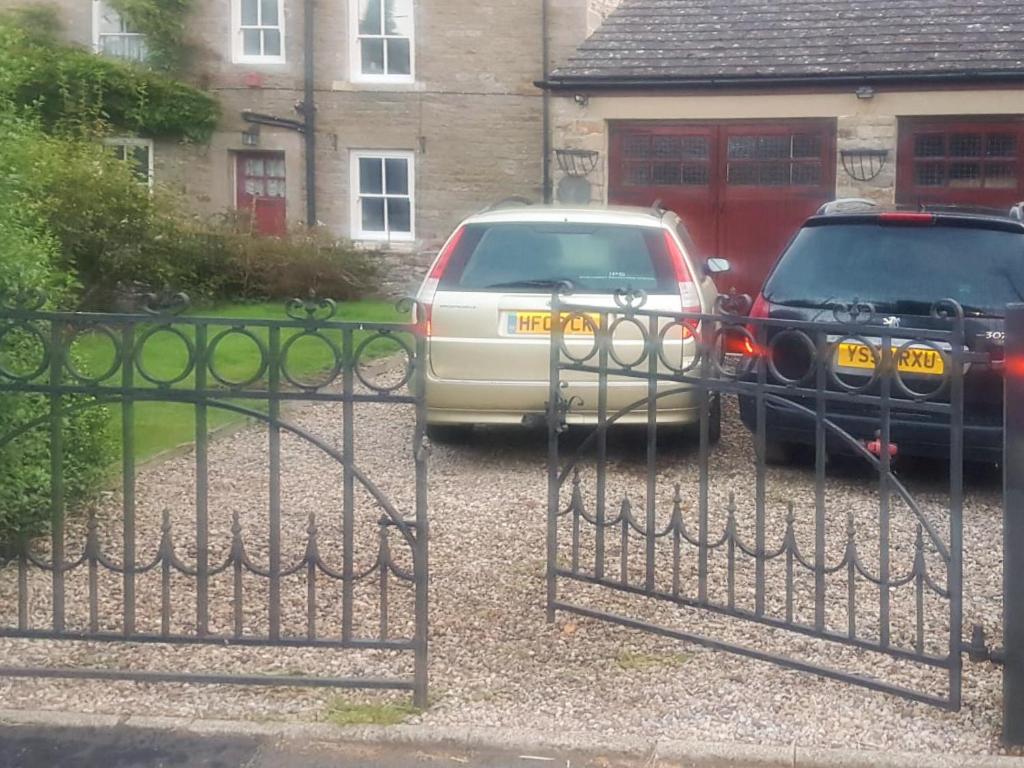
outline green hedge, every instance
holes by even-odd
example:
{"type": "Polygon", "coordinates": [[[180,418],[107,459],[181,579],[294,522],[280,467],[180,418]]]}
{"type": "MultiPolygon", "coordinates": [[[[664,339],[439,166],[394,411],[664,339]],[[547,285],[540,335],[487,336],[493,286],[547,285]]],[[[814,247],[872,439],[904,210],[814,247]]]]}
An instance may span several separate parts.
{"type": "MultiPolygon", "coordinates": [[[[26,204],[25,176],[10,174],[0,186],[0,303],[10,303],[13,296],[37,290],[50,297],[51,306],[62,306],[73,300],[75,281],[59,268],[59,240],[47,231],[46,221],[33,206],[26,204]]],[[[48,424],[44,424],[0,446],[0,556],[10,551],[10,544],[21,535],[39,535],[47,530],[49,515],[50,461],[48,424]]],[[[67,414],[63,420],[65,493],[70,509],[87,502],[99,488],[112,455],[106,428],[108,414],[103,407],[78,408],[87,402],[81,398],[66,399],[67,414]]],[[[5,433],[48,415],[48,404],[43,397],[0,393],[0,442],[5,433]]],[[[39,358],[39,349],[24,333],[9,330],[0,348],[0,361],[6,369],[22,372],[34,367],[39,358]]],[[[0,117],[0,174],[5,154],[47,140],[32,127],[9,118],[0,117]]]]}

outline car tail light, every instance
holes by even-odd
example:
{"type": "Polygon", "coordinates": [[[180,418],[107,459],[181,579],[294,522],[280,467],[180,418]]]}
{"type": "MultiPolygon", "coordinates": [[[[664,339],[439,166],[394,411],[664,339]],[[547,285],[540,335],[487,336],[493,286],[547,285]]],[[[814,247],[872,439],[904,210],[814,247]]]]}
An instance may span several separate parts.
{"type": "Polygon", "coordinates": [[[417,329],[422,335],[430,337],[431,333],[432,306],[440,281],[446,270],[454,253],[457,249],[465,231],[465,227],[459,227],[447,241],[433,265],[421,288],[417,298],[419,303],[418,316],[414,319],[417,329]]]}
{"type": "Polygon", "coordinates": [[[883,223],[913,225],[929,225],[935,223],[935,217],[932,213],[914,212],[900,212],[887,212],[879,214],[878,218],[879,222],[883,223]]]}
{"type": "MultiPolygon", "coordinates": [[[[702,310],[698,290],[684,256],[682,252],[671,233],[665,230],[664,235],[665,248],[672,266],[674,277],[677,283],[682,312],[699,314],[702,310]]],[[[688,338],[692,334],[686,324],[683,333],[684,338],[688,338]]]]}

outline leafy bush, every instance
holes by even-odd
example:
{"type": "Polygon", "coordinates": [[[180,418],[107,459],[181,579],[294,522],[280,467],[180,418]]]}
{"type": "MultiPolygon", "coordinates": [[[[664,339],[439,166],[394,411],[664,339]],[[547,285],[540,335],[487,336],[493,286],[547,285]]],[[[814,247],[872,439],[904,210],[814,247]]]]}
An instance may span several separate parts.
{"type": "MultiPolygon", "coordinates": [[[[35,535],[45,532],[49,515],[50,459],[49,439],[46,422],[5,443],[7,432],[45,417],[48,412],[48,401],[39,395],[0,394],[0,558],[19,535],[35,535]]],[[[47,232],[46,222],[35,207],[24,204],[22,178],[10,176],[0,187],[0,304],[10,303],[13,297],[37,290],[50,297],[51,306],[67,305],[74,295],[74,281],[59,268],[59,240],[47,232]]],[[[109,462],[110,445],[106,437],[107,412],[101,407],[86,407],[83,397],[66,398],[63,422],[65,496],[70,506],[85,501],[99,486],[109,462]]],[[[0,366],[20,374],[35,368],[40,357],[40,347],[26,333],[9,329],[0,347],[0,366]]],[[[4,138],[18,138],[20,147],[33,136],[42,140],[30,127],[7,118],[0,123],[0,149],[4,138]]]]}
{"type": "Polygon", "coordinates": [[[237,295],[257,298],[289,298],[313,295],[349,301],[374,292],[377,286],[377,271],[373,253],[358,249],[350,243],[335,240],[324,230],[311,230],[292,233],[282,238],[264,238],[243,234],[231,237],[230,248],[239,283],[232,287],[237,295]]]}

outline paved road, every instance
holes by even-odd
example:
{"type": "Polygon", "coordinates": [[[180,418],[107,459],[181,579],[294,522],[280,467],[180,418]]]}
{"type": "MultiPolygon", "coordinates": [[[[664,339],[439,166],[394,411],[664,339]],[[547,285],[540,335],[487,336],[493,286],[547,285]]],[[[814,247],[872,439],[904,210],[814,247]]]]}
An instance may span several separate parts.
{"type": "Polygon", "coordinates": [[[149,731],[124,727],[95,729],[69,729],[19,726],[0,728],[0,768],[235,768],[655,768],[667,768],[667,764],[650,760],[631,761],[602,755],[557,754],[545,752],[531,756],[512,753],[448,751],[435,749],[429,751],[408,747],[273,742],[250,736],[200,736],[169,731],[149,731]]]}

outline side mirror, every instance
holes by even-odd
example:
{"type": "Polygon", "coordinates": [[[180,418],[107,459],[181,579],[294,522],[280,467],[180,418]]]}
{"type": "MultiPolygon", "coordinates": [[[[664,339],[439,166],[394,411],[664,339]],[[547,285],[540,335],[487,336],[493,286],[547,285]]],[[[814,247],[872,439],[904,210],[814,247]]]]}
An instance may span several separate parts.
{"type": "Polygon", "coordinates": [[[708,272],[713,275],[729,272],[731,268],[730,262],[724,258],[713,257],[706,260],[706,264],[708,272]]]}

